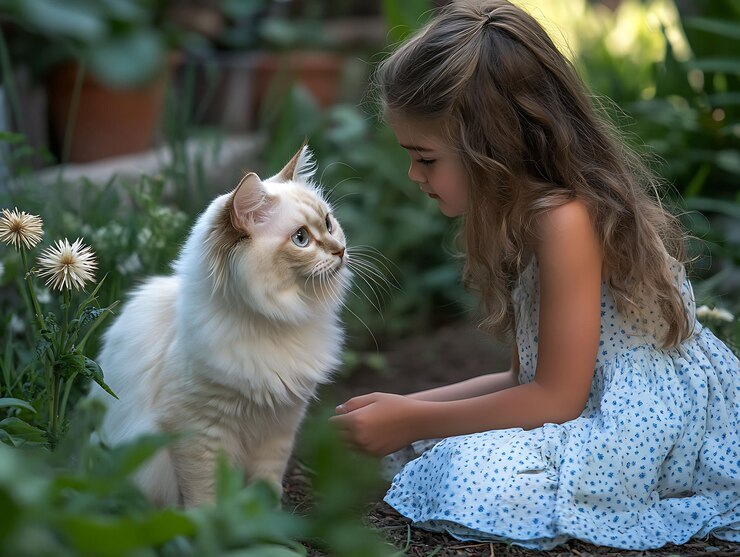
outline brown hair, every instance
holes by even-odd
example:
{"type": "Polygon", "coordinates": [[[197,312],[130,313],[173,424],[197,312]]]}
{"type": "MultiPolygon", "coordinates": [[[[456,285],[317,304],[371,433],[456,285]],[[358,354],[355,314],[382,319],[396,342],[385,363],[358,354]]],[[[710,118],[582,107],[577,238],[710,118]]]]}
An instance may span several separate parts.
{"type": "Polygon", "coordinates": [[[533,17],[505,0],[451,2],[418,33],[406,41],[381,64],[376,73],[377,88],[386,112],[406,117],[438,120],[449,144],[459,152],[469,177],[468,206],[460,236],[467,253],[464,275],[465,284],[480,295],[486,315],[480,326],[499,336],[513,332],[512,287],[531,254],[536,235],[532,225],[542,213],[577,198],[587,205],[604,253],[604,274],[620,311],[640,311],[639,302],[656,300],[668,327],[663,345],[675,346],[690,335],[692,325],[665,253],[684,262],[684,233],[676,218],[664,209],[657,195],[659,181],[620,139],[614,127],[592,107],[589,93],[569,61],[559,52],[547,34],[533,17]]]}

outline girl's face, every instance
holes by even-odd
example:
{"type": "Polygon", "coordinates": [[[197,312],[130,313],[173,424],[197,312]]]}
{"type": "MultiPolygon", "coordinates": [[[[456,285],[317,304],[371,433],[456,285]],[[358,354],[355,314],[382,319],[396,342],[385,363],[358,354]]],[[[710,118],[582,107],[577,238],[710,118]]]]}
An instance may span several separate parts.
{"type": "Polygon", "coordinates": [[[430,122],[422,122],[397,115],[392,115],[387,119],[400,145],[407,150],[411,158],[411,164],[408,171],[409,178],[416,183],[422,191],[437,201],[441,212],[449,217],[459,216],[465,213],[467,206],[468,179],[463,167],[461,157],[443,141],[439,134],[440,127],[430,122]]]}

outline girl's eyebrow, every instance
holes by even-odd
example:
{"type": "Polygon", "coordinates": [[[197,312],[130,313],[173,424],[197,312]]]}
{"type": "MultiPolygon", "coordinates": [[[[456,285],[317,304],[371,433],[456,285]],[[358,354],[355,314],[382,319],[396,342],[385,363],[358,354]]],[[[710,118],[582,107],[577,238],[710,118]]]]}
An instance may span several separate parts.
{"type": "Polygon", "coordinates": [[[421,146],[409,145],[400,144],[400,146],[408,150],[422,151],[427,152],[433,151],[433,149],[421,146]]]}

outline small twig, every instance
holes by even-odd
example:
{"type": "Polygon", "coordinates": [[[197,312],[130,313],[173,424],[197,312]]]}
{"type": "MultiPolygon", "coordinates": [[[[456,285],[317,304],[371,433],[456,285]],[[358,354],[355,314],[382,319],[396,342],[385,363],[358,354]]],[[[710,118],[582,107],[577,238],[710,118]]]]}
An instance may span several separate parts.
{"type": "Polygon", "coordinates": [[[477,547],[482,547],[491,544],[481,543],[470,543],[466,544],[458,545],[454,546],[450,546],[449,549],[465,549],[477,547]]]}

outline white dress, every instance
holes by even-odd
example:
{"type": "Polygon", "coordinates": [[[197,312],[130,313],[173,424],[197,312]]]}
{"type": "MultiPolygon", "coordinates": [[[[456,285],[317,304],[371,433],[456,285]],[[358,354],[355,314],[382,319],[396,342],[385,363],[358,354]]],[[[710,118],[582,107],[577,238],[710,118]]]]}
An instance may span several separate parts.
{"type": "MultiPolygon", "coordinates": [[[[740,541],[740,361],[711,331],[696,322],[694,334],[677,348],[660,349],[661,319],[643,321],[617,313],[610,291],[603,286],[600,346],[588,404],[579,418],[562,424],[548,424],[532,430],[506,429],[444,439],[404,467],[396,476],[384,500],[423,529],[446,532],[462,540],[504,541],[535,549],[550,549],[571,538],[623,549],[649,549],[711,534],[725,540],[740,541]]],[[[520,365],[519,383],[533,381],[537,359],[539,300],[538,268],[535,260],[525,269],[513,294],[520,365]]],[[[681,265],[674,261],[675,277],[694,321],[694,297],[681,265]]]]}

